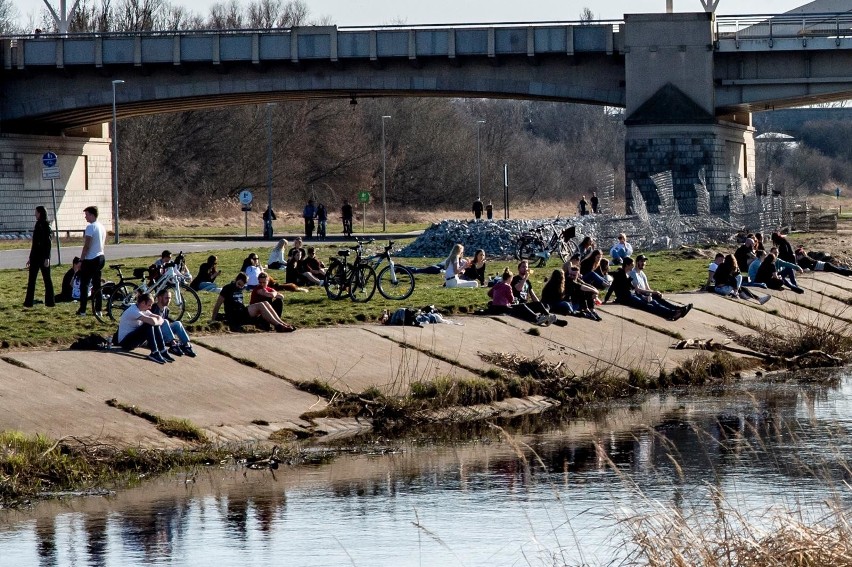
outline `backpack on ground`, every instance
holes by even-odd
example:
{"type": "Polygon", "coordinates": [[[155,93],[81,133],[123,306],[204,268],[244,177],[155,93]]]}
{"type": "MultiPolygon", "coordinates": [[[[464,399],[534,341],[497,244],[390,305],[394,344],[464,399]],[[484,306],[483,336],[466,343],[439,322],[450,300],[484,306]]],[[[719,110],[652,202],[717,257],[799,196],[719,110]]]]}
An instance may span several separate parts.
{"type": "Polygon", "coordinates": [[[75,350],[105,350],[111,348],[111,341],[107,338],[97,334],[93,333],[86,336],[79,337],[70,345],[70,349],[75,350]]]}

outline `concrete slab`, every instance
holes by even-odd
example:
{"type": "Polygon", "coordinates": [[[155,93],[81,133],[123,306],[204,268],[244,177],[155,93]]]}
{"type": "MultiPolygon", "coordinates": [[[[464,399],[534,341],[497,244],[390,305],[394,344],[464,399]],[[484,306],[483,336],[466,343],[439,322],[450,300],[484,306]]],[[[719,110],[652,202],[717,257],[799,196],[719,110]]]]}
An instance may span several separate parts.
{"type": "MultiPolygon", "coordinates": [[[[325,401],[297,389],[290,383],[203,348],[197,348],[198,358],[183,357],[171,364],[159,365],[143,359],[144,351],[140,349],[131,353],[92,351],[18,352],[8,357],[32,369],[68,391],[83,389],[95,406],[113,398],[124,404],[133,405],[164,418],[187,419],[213,436],[227,441],[257,439],[283,428],[297,428],[308,425],[298,418],[304,412],[325,407],[325,401]],[[267,427],[252,424],[253,419],[270,423],[267,427]]],[[[147,426],[144,420],[125,414],[129,418],[147,426]]]]}
{"type": "Polygon", "coordinates": [[[549,362],[556,363],[563,361],[575,370],[589,368],[600,362],[596,359],[580,352],[563,348],[526,333],[530,325],[522,326],[509,324],[511,317],[455,316],[451,319],[463,325],[438,324],[423,327],[377,326],[369,328],[372,332],[400,343],[431,353],[445,360],[456,361],[467,368],[478,369],[491,369],[496,367],[483,361],[480,355],[492,353],[515,353],[532,358],[540,357],[549,362]]]}
{"type": "Polygon", "coordinates": [[[323,329],[303,329],[291,334],[224,334],[200,339],[201,343],[217,348],[253,362],[294,382],[318,380],[326,382],[338,390],[360,392],[375,386],[388,394],[407,393],[410,383],[416,380],[433,379],[440,376],[473,377],[471,372],[389,340],[369,331],[373,327],[359,327],[343,326],[323,329]]]}
{"type": "Polygon", "coordinates": [[[773,299],[765,306],[761,306],[754,302],[728,298],[712,293],[703,293],[690,294],[690,302],[694,303],[694,308],[712,315],[718,315],[722,323],[732,321],[751,329],[758,328],[782,328],[789,324],[787,320],[777,315],[770,313],[766,306],[779,307],[784,302],[773,299]]]}
{"type": "MultiPolygon", "coordinates": [[[[17,430],[29,435],[43,434],[56,439],[69,436],[120,446],[135,444],[166,448],[183,446],[183,441],[170,438],[157,431],[153,424],[106,405],[101,397],[88,390],[83,391],[28,368],[0,361],[0,406],[3,410],[0,414],[0,430],[17,430]]],[[[43,352],[40,357],[55,358],[56,352],[43,352]]]]}
{"type": "MultiPolygon", "coordinates": [[[[804,289],[832,297],[841,301],[852,302],[852,289],[841,287],[832,283],[833,277],[830,278],[815,274],[809,273],[797,278],[798,282],[804,289]]],[[[848,281],[848,278],[844,278],[843,282],[852,287],[852,282],[848,281]]],[[[824,276],[832,276],[832,274],[827,274],[824,276]]]]}

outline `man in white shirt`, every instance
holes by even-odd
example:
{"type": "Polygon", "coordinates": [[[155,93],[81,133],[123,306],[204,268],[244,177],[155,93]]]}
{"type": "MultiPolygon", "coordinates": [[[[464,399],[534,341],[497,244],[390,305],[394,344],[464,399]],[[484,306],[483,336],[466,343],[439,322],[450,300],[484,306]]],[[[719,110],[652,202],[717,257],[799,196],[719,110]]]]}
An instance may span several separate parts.
{"type": "Polygon", "coordinates": [[[650,288],[646,274],[644,272],[644,268],[647,262],[647,257],[641,253],[636,259],[635,268],[628,273],[632,284],[634,293],[640,298],[649,303],[653,303],[671,310],[675,312],[670,320],[676,320],[686,315],[692,309],[692,304],[682,306],[674,304],[664,299],[662,293],[654,290],[650,288]]]}
{"type": "Polygon", "coordinates": [[[92,310],[97,313],[101,311],[102,296],[101,289],[102,270],[105,264],[105,258],[104,254],[106,233],[105,228],[97,221],[98,215],[98,209],[95,205],[84,208],[84,214],[88,223],[84,233],[84,242],[82,251],[80,255],[82,262],[80,273],[80,284],[81,296],[77,315],[82,317],[86,316],[86,309],[89,285],[91,284],[92,310]]]}
{"type": "Polygon", "coordinates": [[[159,364],[163,364],[174,361],[166,349],[161,327],[165,318],[151,312],[154,301],[150,294],[145,293],[138,296],[136,304],[131,306],[122,313],[117,332],[118,346],[128,351],[147,343],[151,350],[147,358],[159,364]]]}

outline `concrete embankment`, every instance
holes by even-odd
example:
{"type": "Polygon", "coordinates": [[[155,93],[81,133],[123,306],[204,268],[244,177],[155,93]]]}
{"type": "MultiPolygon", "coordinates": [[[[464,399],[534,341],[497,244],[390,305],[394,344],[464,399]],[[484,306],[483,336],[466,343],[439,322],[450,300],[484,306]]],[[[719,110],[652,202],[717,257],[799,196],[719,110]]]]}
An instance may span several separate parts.
{"type": "MultiPolygon", "coordinates": [[[[259,333],[209,335],[196,338],[198,357],[160,366],[145,360],[143,349],[131,353],[65,350],[4,352],[0,358],[0,430],[13,430],[59,438],[70,436],[119,445],[178,447],[186,443],[158,432],[154,424],[104,403],[111,399],[164,418],[187,419],[211,439],[222,442],[261,441],[282,430],[305,433],[352,431],[370,425],[352,420],[303,420],[300,415],[323,409],[329,401],[296,388],[297,383],[320,380],[339,391],[359,393],[373,386],[388,394],[404,394],[412,381],[448,376],[471,377],[495,368],[481,359],[481,354],[509,353],[563,363],[577,375],[605,368],[619,374],[638,369],[650,374],[672,369],[698,352],[671,348],[680,339],[710,339],[724,343],[732,335],[751,335],[764,328],[782,332],[802,323],[830,324],[846,333],[852,320],[852,279],[821,273],[799,278],[807,293],[770,292],[774,299],[763,306],[707,293],[673,294],[668,299],[696,306],[686,318],[673,322],[615,304],[599,307],[603,322],[568,317],[566,327],[537,327],[539,335],[529,333],[531,325],[510,317],[453,316],[454,324],[427,326],[423,328],[370,325],[298,330],[291,334],[259,333]]],[[[502,403],[500,412],[525,411],[540,404],[538,399],[502,403]]]]}

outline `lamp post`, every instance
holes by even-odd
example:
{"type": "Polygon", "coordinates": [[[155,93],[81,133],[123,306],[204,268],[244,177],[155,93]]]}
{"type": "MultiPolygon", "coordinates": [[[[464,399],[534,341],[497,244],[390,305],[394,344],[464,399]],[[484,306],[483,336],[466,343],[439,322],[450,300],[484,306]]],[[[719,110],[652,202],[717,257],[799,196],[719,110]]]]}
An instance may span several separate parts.
{"type": "Polygon", "coordinates": [[[383,115],[382,117],[382,188],[383,228],[383,232],[386,232],[386,158],[385,135],[385,119],[391,119],[392,117],[388,115],[383,115]]]}
{"type": "Polygon", "coordinates": [[[477,173],[478,187],[477,200],[481,202],[481,156],[480,135],[481,125],[487,122],[484,120],[477,120],[476,125],[477,123],[477,173]]]}
{"type": "Polygon", "coordinates": [[[113,202],[114,240],[115,244],[119,244],[119,211],[118,188],[118,139],[117,126],[116,103],[116,86],[120,84],[124,84],[125,80],[112,80],[112,115],[113,123],[112,140],[113,146],[112,150],[113,168],[113,202]]]}
{"type": "MultiPolygon", "coordinates": [[[[268,206],[267,210],[270,216],[269,227],[272,227],[271,213],[272,215],[272,196],[273,174],[273,139],[272,116],[272,108],[275,103],[267,103],[267,188],[268,206]]],[[[270,232],[270,238],[271,236],[271,229],[270,232]]]]}

